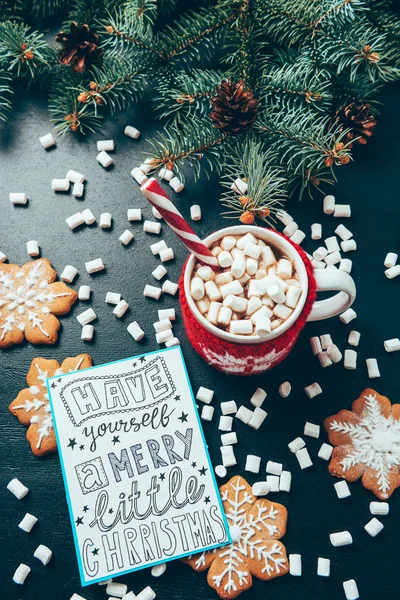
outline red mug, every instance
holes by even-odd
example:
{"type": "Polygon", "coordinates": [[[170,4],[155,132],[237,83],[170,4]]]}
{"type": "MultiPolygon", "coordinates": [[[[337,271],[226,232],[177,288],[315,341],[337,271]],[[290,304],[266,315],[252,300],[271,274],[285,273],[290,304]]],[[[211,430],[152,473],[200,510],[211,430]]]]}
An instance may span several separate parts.
{"type": "Polygon", "coordinates": [[[228,374],[241,375],[250,375],[259,374],[268,370],[280,362],[289,354],[306,322],[322,320],[338,315],[349,307],[354,301],[356,294],[355,284],[350,275],[337,269],[324,269],[314,270],[305,252],[297,245],[281,234],[271,229],[253,226],[234,226],[219,230],[208,236],[203,242],[209,247],[223,237],[229,235],[243,235],[250,232],[267,243],[294,262],[302,288],[302,293],[296,307],[290,317],[263,339],[257,335],[244,336],[230,333],[211,324],[200,312],[190,294],[190,283],[193,270],[196,263],[196,257],[191,254],[185,265],[180,281],[180,299],[185,329],[192,346],[205,361],[215,368],[228,374]],[[335,295],[320,301],[316,300],[317,291],[337,291],[335,295]]]}

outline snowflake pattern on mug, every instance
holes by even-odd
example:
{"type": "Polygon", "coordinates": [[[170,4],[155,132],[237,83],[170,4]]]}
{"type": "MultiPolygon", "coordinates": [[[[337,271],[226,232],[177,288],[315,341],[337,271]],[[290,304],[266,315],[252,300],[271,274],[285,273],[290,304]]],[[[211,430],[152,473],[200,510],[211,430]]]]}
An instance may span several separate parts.
{"type": "Polygon", "coordinates": [[[62,282],[55,282],[57,275],[47,258],[26,263],[21,267],[14,264],[0,264],[0,348],[20,343],[25,339],[35,344],[55,344],[60,323],[55,315],[63,315],[68,313],[77,298],[76,291],[68,287],[62,282]]]}
{"type": "Polygon", "coordinates": [[[29,387],[20,391],[16,399],[10,404],[9,409],[23,424],[29,426],[26,436],[30,444],[33,454],[39,456],[56,450],[56,442],[50,405],[47,391],[46,378],[83,369],[93,366],[90,355],[82,354],[75,357],[66,358],[61,365],[55,360],[46,359],[39,357],[33,359],[26,380],[29,387]]]}
{"type": "Polygon", "coordinates": [[[254,497],[250,486],[245,479],[235,475],[231,480],[220,488],[221,497],[226,517],[229,525],[232,542],[226,546],[189,557],[182,560],[196,570],[203,571],[209,568],[207,579],[209,585],[224,599],[233,599],[252,586],[252,575],[264,581],[286,574],[289,570],[285,547],[279,540],[286,532],[287,510],[283,505],[254,497]]]}
{"type": "Polygon", "coordinates": [[[363,485],[381,499],[386,500],[400,484],[400,404],[392,404],[388,398],[379,394],[374,389],[366,389],[352,405],[352,411],[342,410],[324,421],[325,428],[328,433],[331,444],[335,446],[329,466],[329,470],[331,474],[353,482],[361,477],[363,485]]]}

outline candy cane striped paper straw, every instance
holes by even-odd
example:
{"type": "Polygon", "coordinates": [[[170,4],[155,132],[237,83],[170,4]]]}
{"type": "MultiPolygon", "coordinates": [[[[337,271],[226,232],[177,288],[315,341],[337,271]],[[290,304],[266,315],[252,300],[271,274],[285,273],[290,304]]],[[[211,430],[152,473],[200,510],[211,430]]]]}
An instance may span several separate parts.
{"type": "Polygon", "coordinates": [[[164,191],[154,177],[147,180],[140,188],[141,192],[146,198],[160,213],[166,222],[174,231],[191,253],[195,255],[200,262],[215,268],[219,267],[217,259],[199,238],[177,209],[164,191]]]}

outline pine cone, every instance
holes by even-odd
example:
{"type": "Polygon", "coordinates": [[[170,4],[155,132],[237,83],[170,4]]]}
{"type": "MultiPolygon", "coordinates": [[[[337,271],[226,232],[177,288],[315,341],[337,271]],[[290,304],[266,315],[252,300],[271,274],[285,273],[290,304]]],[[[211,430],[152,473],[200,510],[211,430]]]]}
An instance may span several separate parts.
{"type": "MultiPolygon", "coordinates": [[[[351,130],[346,136],[346,141],[350,142],[356,138],[356,142],[363,145],[367,144],[367,138],[372,137],[372,131],[376,124],[376,119],[370,112],[370,104],[364,103],[353,102],[348,105],[341,107],[338,111],[336,117],[336,122],[340,123],[342,129],[351,128],[351,130]]],[[[351,143],[350,148],[353,147],[351,143]]]]}
{"type": "Polygon", "coordinates": [[[244,81],[233,82],[229,81],[223,81],[217,89],[217,95],[211,99],[211,104],[213,108],[209,115],[213,122],[215,127],[227,135],[237,135],[249,129],[256,119],[259,101],[254,96],[251,90],[244,90],[244,81]]]}
{"type": "Polygon", "coordinates": [[[70,33],[59,32],[54,40],[63,46],[59,53],[60,63],[66,65],[71,65],[74,71],[78,73],[83,73],[94,63],[99,60],[103,52],[98,48],[99,36],[91,31],[90,27],[86,24],[80,25],[76,22],[72,22],[70,26],[70,33]]]}

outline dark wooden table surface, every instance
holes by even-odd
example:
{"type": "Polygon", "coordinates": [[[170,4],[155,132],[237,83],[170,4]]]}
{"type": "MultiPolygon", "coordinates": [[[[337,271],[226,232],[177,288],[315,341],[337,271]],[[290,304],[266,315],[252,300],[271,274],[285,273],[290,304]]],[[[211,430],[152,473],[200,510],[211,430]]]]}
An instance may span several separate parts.
{"type": "MultiPolygon", "coordinates": [[[[105,589],[97,585],[81,590],[59,461],[56,453],[40,459],[34,457],[25,438],[25,427],[6,410],[24,384],[31,360],[37,356],[60,359],[89,351],[96,365],[156,349],[152,326],[160,307],[178,306],[178,300],[167,296],[157,303],[142,297],[144,283],[152,283],[151,271],[157,264],[148,247],[155,239],[143,233],[140,225],[127,223],[126,212],[129,207],[141,207],[145,216],[152,215],[129,171],[139,163],[146,138],[157,130],[157,124],[145,105],[107,123],[102,133],[81,138],[68,136],[58,141],[57,148],[45,153],[36,138],[50,130],[45,102],[37,98],[21,99],[7,124],[0,127],[0,250],[6,253],[9,261],[21,264],[27,261],[26,241],[38,239],[43,255],[51,260],[59,275],[67,263],[80,269],[73,287],[88,283],[93,289],[92,305],[98,316],[93,343],[80,341],[80,326],[74,317],[89,304],[77,302],[69,316],[63,318],[58,344],[49,347],[17,346],[0,353],[0,468],[1,576],[0,597],[9,600],[68,600],[75,591],[89,600],[105,599],[105,589]],[[69,167],[84,172],[88,180],[84,200],[51,192],[51,178],[64,176],[69,167]],[[115,224],[111,230],[101,230],[98,225],[70,232],[64,218],[87,206],[98,216],[104,211],[112,212],[115,224]],[[115,167],[105,171],[96,161],[96,139],[115,138],[115,167]],[[108,290],[121,292],[131,306],[125,317],[118,321],[103,300],[108,290]],[[20,502],[5,489],[9,480],[16,476],[31,489],[29,495],[20,502]],[[127,323],[137,319],[148,334],[139,347],[126,331],[127,323]],[[55,554],[46,568],[31,555],[39,543],[47,544],[55,554]],[[23,587],[12,583],[12,574],[21,561],[33,568],[23,587]],[[83,262],[101,255],[107,270],[92,277],[86,273],[83,262]],[[10,191],[25,191],[30,199],[28,207],[13,207],[7,198],[10,191]],[[29,535],[17,527],[26,511],[40,518],[37,525],[29,535]],[[138,143],[123,135],[123,127],[130,122],[143,132],[138,143]],[[126,249],[117,239],[127,226],[135,233],[135,242],[126,249]]],[[[215,389],[216,412],[212,423],[203,423],[213,463],[220,464],[219,402],[232,399],[247,404],[257,385],[269,391],[265,406],[269,416],[257,433],[238,421],[235,426],[240,441],[235,448],[239,466],[229,474],[244,473],[245,456],[250,453],[261,455],[263,470],[267,459],[281,461],[293,474],[292,492],[273,494],[273,499],[285,504],[289,512],[288,530],[284,540],[289,553],[300,553],[303,558],[303,577],[286,576],[267,583],[256,580],[251,591],[243,596],[259,600],[269,597],[302,600],[335,600],[343,597],[342,580],[356,578],[362,599],[395,598],[398,593],[397,562],[399,558],[400,491],[394,493],[383,532],[374,540],[362,529],[370,517],[368,505],[375,497],[358,482],[351,484],[351,498],[338,500],[325,462],[315,457],[321,442],[327,439],[323,431],[319,440],[306,440],[315,465],[302,473],[286,444],[302,433],[305,420],[320,423],[326,417],[347,406],[370,384],[394,402],[399,402],[399,354],[385,354],[382,341],[399,335],[399,280],[388,281],[384,276],[383,260],[388,251],[399,252],[399,165],[398,88],[391,86],[381,98],[385,103],[375,134],[367,147],[358,150],[356,163],[340,170],[340,180],[334,191],[339,203],[352,203],[352,217],[347,224],[354,233],[359,248],[355,254],[353,274],[358,292],[355,308],[359,317],[350,326],[362,332],[357,371],[346,371],[341,363],[323,371],[309,350],[309,335],[329,333],[343,350],[350,328],[337,319],[308,325],[289,358],[271,372],[252,378],[228,377],[213,370],[200,359],[187,342],[179,316],[174,329],[180,339],[194,390],[202,385],[215,389]],[[328,533],[346,529],[353,534],[354,544],[341,548],[331,547],[328,533]],[[378,357],[382,379],[369,381],[364,363],[367,357],[378,357]],[[331,578],[316,577],[317,556],[331,558],[331,578]],[[323,387],[323,394],[310,401],[302,389],[316,380],[323,387]],[[293,391],[286,400],[278,396],[278,385],[285,380],[291,381],[293,391]]],[[[217,598],[207,585],[205,574],[196,573],[179,561],[169,564],[165,576],[154,580],[148,569],[122,578],[135,592],[151,584],[160,599],[201,600],[217,598]]],[[[220,215],[218,183],[204,179],[194,186],[189,180],[185,191],[174,199],[186,217],[191,203],[201,203],[204,218],[195,226],[201,236],[226,224],[220,215]]],[[[324,236],[332,235],[338,221],[322,214],[321,199],[288,202],[288,209],[308,234],[311,222],[323,222],[324,236]]],[[[176,260],[168,266],[170,279],[177,281],[187,252],[164,224],[161,234],[175,249],[176,260]]],[[[303,246],[310,251],[316,249],[309,236],[303,246]]],[[[247,474],[250,484],[258,477],[247,474]]]]}

